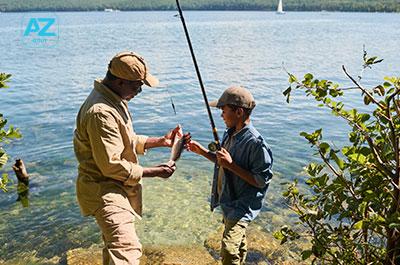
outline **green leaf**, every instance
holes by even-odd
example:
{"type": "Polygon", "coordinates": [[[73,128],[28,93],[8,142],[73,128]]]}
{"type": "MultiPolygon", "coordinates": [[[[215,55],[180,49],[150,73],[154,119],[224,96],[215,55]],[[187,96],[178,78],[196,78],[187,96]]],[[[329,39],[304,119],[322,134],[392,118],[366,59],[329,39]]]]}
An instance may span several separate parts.
{"type": "Polygon", "coordinates": [[[397,78],[395,77],[384,77],[384,80],[388,82],[392,83],[392,84],[397,82],[397,78]]]}
{"type": "Polygon", "coordinates": [[[289,73],[289,82],[290,84],[294,83],[298,81],[297,79],[294,75],[289,73]]]}
{"type": "Polygon", "coordinates": [[[365,105],[369,105],[371,102],[371,98],[367,95],[365,96],[364,97],[364,103],[365,105]]]}
{"type": "Polygon", "coordinates": [[[305,73],[304,79],[308,81],[312,80],[314,78],[312,74],[311,73],[307,73],[306,75],[305,73]]]}
{"type": "Polygon", "coordinates": [[[0,151],[0,168],[2,167],[7,163],[8,159],[8,155],[4,152],[0,151]]]}
{"type": "Polygon", "coordinates": [[[400,223],[391,223],[390,225],[389,223],[389,228],[392,229],[400,229],[400,223]]]}
{"type": "Polygon", "coordinates": [[[277,231],[273,233],[274,238],[278,240],[283,240],[285,237],[282,233],[281,231],[277,231]]]}
{"type": "Polygon", "coordinates": [[[344,161],[337,156],[335,151],[333,150],[331,150],[330,155],[330,156],[335,162],[342,171],[345,167],[345,165],[344,161]]]}
{"type": "Polygon", "coordinates": [[[383,85],[385,88],[388,88],[392,86],[392,84],[388,82],[384,82],[383,85]]]}
{"type": "Polygon", "coordinates": [[[377,57],[376,56],[374,57],[368,58],[366,62],[366,64],[373,64],[375,60],[377,57]]]}
{"type": "Polygon", "coordinates": [[[8,191],[7,189],[7,185],[9,181],[8,174],[5,173],[4,172],[0,178],[0,188],[3,192],[7,192],[8,191]]]}
{"type": "Polygon", "coordinates": [[[302,260],[305,260],[309,258],[313,253],[313,251],[311,250],[304,250],[306,251],[302,251],[302,260]]]}
{"type": "Polygon", "coordinates": [[[364,221],[362,220],[357,222],[353,225],[353,229],[358,230],[362,229],[364,221]]]}
{"type": "Polygon", "coordinates": [[[314,177],[316,176],[322,171],[323,167],[322,165],[314,163],[310,163],[305,169],[310,176],[314,177]]]}
{"type": "Polygon", "coordinates": [[[362,202],[358,207],[359,213],[363,215],[364,215],[367,205],[367,202],[362,202]]]}
{"type": "Polygon", "coordinates": [[[360,153],[355,153],[357,154],[352,154],[347,156],[352,160],[361,164],[365,164],[365,163],[367,159],[365,155],[364,157],[364,155],[360,153]]]}
{"type": "Polygon", "coordinates": [[[378,86],[373,89],[374,93],[378,94],[379,96],[383,96],[385,93],[385,88],[381,85],[378,86]]]}
{"type": "Polygon", "coordinates": [[[290,94],[292,89],[290,85],[283,93],[283,95],[287,97],[286,100],[288,104],[290,100],[290,94]]]}
{"type": "Polygon", "coordinates": [[[371,116],[368,114],[361,114],[359,115],[361,122],[365,122],[369,120],[371,116]]]}
{"type": "Polygon", "coordinates": [[[11,125],[7,133],[6,137],[10,139],[21,138],[22,136],[20,132],[19,133],[19,129],[14,129],[13,125],[12,127],[11,125]]]}
{"type": "Polygon", "coordinates": [[[0,114],[0,129],[4,128],[7,122],[7,119],[4,119],[2,114],[1,116],[0,114]]]}
{"type": "Polygon", "coordinates": [[[328,143],[324,142],[322,142],[319,146],[320,149],[323,154],[325,154],[329,151],[330,147],[330,145],[328,143]]]}

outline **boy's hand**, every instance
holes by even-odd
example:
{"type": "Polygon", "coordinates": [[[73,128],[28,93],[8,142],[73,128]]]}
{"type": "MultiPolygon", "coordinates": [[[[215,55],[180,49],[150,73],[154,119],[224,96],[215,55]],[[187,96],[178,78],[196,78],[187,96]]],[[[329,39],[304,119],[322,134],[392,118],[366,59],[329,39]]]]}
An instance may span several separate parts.
{"type": "Polygon", "coordinates": [[[221,166],[225,168],[229,169],[233,162],[232,158],[228,151],[226,149],[222,148],[221,149],[221,150],[216,152],[217,159],[217,163],[221,166]]]}
{"type": "Polygon", "coordinates": [[[195,153],[201,155],[205,152],[205,148],[199,143],[197,141],[191,140],[190,136],[189,134],[187,138],[185,138],[186,143],[185,145],[188,151],[194,152],[195,153]]]}

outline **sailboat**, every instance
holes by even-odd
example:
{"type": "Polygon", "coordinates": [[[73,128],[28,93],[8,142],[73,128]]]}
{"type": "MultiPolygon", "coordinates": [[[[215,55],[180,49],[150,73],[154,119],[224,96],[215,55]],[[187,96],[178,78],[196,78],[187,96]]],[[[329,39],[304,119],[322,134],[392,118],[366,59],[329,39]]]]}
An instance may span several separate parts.
{"type": "Polygon", "coordinates": [[[285,14],[284,10],[283,12],[283,7],[282,0],[279,0],[278,9],[277,7],[277,12],[275,13],[280,14],[285,14]]]}

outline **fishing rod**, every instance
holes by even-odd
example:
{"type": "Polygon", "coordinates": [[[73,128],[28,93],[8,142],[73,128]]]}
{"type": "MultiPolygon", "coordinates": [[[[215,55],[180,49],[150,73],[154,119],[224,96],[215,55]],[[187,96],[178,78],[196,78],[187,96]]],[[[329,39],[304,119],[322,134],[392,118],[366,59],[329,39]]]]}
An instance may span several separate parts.
{"type": "Polygon", "coordinates": [[[177,6],[179,13],[180,18],[183,25],[184,30],[187,41],[191,54],[192,59],[194,64],[198,79],[202,92],[204,100],[207,110],[212,130],[214,138],[214,142],[211,142],[208,146],[209,150],[212,151],[216,151],[221,149],[221,145],[219,139],[217,131],[211,111],[206,93],[202,80],[199,68],[196,59],[187,28],[183,14],[183,12],[180,5],[179,0],[176,0],[177,6]]]}

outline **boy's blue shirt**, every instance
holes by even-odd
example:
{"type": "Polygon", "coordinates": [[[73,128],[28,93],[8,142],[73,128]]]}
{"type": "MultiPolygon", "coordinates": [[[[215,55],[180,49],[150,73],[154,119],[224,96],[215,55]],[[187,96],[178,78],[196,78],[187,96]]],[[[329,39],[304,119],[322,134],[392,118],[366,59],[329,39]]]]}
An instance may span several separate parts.
{"type": "MultiPolygon", "coordinates": [[[[273,162],[272,153],[269,147],[261,135],[251,123],[250,123],[236,134],[232,136],[232,144],[229,152],[234,162],[242,168],[251,172],[256,181],[260,187],[253,186],[229,170],[224,169],[225,175],[222,180],[222,191],[220,196],[218,196],[217,186],[218,180],[218,175],[219,167],[215,164],[211,196],[211,209],[221,206],[224,218],[235,221],[238,220],[250,222],[258,215],[262,207],[267,189],[272,176],[272,166],[273,162]]],[[[229,129],[225,131],[222,141],[222,147],[229,136],[233,134],[234,129],[229,129]]]]}

